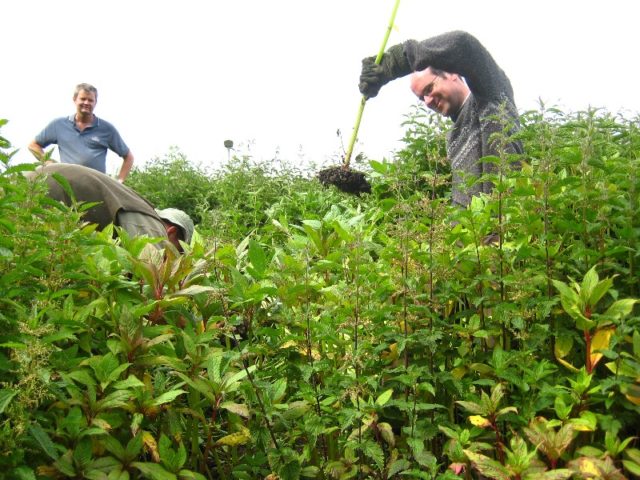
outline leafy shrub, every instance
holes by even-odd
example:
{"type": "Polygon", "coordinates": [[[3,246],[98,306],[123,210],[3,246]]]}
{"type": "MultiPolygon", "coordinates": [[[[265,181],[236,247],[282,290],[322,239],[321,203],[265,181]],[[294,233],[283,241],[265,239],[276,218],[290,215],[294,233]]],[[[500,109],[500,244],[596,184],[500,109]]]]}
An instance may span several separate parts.
{"type": "Polygon", "coordinates": [[[637,190],[640,143],[637,121],[596,111],[568,113],[544,109],[522,115],[527,162],[519,172],[506,168],[512,158],[504,154],[490,160],[498,164],[493,194],[475,199],[467,210],[453,209],[446,200],[448,173],[442,161],[443,129],[419,112],[407,119],[407,146],[394,162],[372,161],[373,194],[351,198],[294,172],[272,173],[268,167],[237,158],[220,172],[201,177],[202,198],[216,199],[201,210],[201,237],[180,257],[147,249],[145,241],[76,227],[83,207],[64,209],[52,206],[10,166],[0,175],[2,228],[10,234],[1,238],[0,319],[6,324],[0,374],[0,478],[205,478],[490,478],[624,478],[640,474],[640,453],[636,437],[640,414],[638,280],[639,203],[637,190]]]}

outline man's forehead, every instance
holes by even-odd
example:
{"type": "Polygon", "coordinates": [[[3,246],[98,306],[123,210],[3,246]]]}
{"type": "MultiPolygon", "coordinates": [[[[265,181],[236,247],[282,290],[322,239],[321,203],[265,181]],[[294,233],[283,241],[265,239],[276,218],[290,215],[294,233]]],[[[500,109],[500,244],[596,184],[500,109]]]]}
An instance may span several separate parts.
{"type": "Polygon", "coordinates": [[[414,91],[417,90],[421,91],[424,87],[430,83],[435,80],[436,76],[428,66],[426,69],[419,71],[413,72],[411,79],[411,87],[414,91]]]}
{"type": "Polygon", "coordinates": [[[73,98],[76,99],[80,97],[85,98],[90,98],[97,99],[97,93],[89,90],[81,89],[75,93],[73,98]]]}

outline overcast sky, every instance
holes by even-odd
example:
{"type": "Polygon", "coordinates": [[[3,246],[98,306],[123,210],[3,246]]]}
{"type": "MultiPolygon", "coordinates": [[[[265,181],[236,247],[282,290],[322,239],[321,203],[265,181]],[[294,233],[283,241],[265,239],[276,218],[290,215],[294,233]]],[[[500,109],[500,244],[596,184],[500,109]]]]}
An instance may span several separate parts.
{"type": "MultiPolygon", "coordinates": [[[[0,117],[10,120],[0,133],[20,149],[15,161],[32,160],[25,146],[51,119],[73,113],[72,95],[75,84],[88,81],[100,90],[95,114],[115,124],[140,164],[177,146],[193,163],[218,166],[227,159],[226,138],[259,159],[281,158],[294,162],[331,163],[342,147],[336,130],[342,131],[342,143],[347,146],[361,98],[357,88],[361,58],[378,53],[395,0],[181,0],[83,0],[14,0],[2,5],[3,74],[0,89],[0,117]]],[[[634,117],[640,110],[637,14],[636,0],[538,0],[534,1],[484,0],[429,1],[401,0],[389,46],[411,38],[419,40],[454,29],[468,30],[482,42],[511,79],[520,111],[539,107],[539,99],[568,111],[599,107],[634,117]]],[[[406,77],[384,87],[378,96],[366,104],[356,151],[380,159],[400,147],[401,123],[415,101],[406,77]]],[[[114,173],[121,161],[111,153],[108,168],[114,173]]]]}

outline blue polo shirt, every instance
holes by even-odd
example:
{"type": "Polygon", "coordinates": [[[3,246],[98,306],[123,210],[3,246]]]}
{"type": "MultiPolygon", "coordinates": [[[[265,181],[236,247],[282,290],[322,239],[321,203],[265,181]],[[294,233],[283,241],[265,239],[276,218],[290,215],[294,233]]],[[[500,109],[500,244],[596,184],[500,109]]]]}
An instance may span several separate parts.
{"type": "Polygon", "coordinates": [[[61,117],[52,121],[35,137],[35,141],[44,148],[52,144],[57,144],[59,149],[61,163],[79,164],[106,173],[106,159],[107,151],[111,150],[121,157],[125,157],[129,153],[129,149],[114,126],[105,120],[95,117],[93,125],[81,131],[76,127],[74,119],[75,115],[71,115],[67,117],[61,117]]]}

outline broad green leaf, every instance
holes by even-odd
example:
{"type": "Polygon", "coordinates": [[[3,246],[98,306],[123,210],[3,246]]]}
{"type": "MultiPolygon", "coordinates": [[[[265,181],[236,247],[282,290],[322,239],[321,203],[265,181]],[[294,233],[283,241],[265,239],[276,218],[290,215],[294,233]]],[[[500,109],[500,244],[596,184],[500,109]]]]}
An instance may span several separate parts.
{"type": "Polygon", "coordinates": [[[582,412],[579,418],[573,418],[569,420],[570,425],[577,431],[584,431],[591,432],[596,431],[597,427],[597,418],[594,412],[586,411],[582,412]]]}
{"type": "Polygon", "coordinates": [[[472,425],[483,428],[486,428],[491,426],[491,422],[487,419],[484,417],[480,415],[471,415],[470,417],[469,415],[469,420],[472,425]]]}
{"type": "Polygon", "coordinates": [[[536,472],[530,475],[525,475],[524,480],[564,480],[569,478],[573,475],[573,471],[569,469],[555,469],[553,470],[547,471],[540,473],[541,472],[536,472]]]}
{"type": "Polygon", "coordinates": [[[178,390],[173,390],[166,392],[155,398],[152,404],[155,406],[158,406],[172,401],[180,395],[187,393],[186,391],[181,389],[176,389],[178,390]]]}
{"type": "Polygon", "coordinates": [[[392,428],[390,424],[386,422],[380,422],[376,425],[381,435],[383,440],[391,447],[395,447],[395,437],[392,428]]]}
{"type": "Polygon", "coordinates": [[[172,447],[172,443],[168,436],[162,434],[158,443],[158,450],[161,461],[170,472],[178,472],[183,467],[186,460],[186,451],[182,443],[179,444],[177,450],[172,447]]]}
{"type": "Polygon", "coordinates": [[[109,435],[100,439],[100,443],[104,446],[104,448],[116,457],[119,461],[125,461],[126,457],[126,453],[125,449],[119,441],[113,436],[109,435]]]}
{"type": "Polygon", "coordinates": [[[282,480],[299,480],[301,472],[301,465],[297,459],[288,462],[278,469],[279,478],[282,480]]]}
{"type": "Polygon", "coordinates": [[[144,383],[138,379],[135,375],[128,375],[130,376],[126,379],[115,383],[111,386],[115,389],[121,390],[135,388],[137,387],[140,388],[144,387],[144,383]]]}
{"type": "Polygon", "coordinates": [[[476,403],[467,401],[456,401],[456,402],[469,412],[480,415],[485,415],[489,413],[491,413],[484,410],[487,410],[480,405],[476,403]]]}
{"type": "Polygon", "coordinates": [[[220,404],[220,408],[223,408],[244,418],[250,418],[251,415],[248,406],[245,404],[241,404],[229,401],[220,404]]]}
{"type": "Polygon", "coordinates": [[[633,308],[633,306],[639,301],[635,299],[622,299],[614,302],[607,310],[604,314],[603,317],[614,320],[619,320],[629,315],[633,308]]]}
{"type": "Polygon", "coordinates": [[[608,278],[597,283],[591,292],[588,300],[588,304],[593,307],[595,307],[601,298],[608,292],[611,287],[613,283],[613,278],[608,278]]]}
{"type": "Polygon", "coordinates": [[[73,459],[75,464],[83,468],[89,463],[92,457],[92,447],[91,438],[86,437],[79,441],[76,445],[73,451],[73,459]]]}
{"type": "Polygon", "coordinates": [[[622,460],[622,463],[625,469],[632,473],[634,475],[640,477],[640,464],[634,462],[629,460],[622,460]]]}
{"type": "Polygon", "coordinates": [[[14,469],[9,472],[9,476],[7,477],[16,480],[36,480],[36,476],[34,471],[30,468],[25,466],[21,466],[14,469]]]}
{"type": "Polygon", "coordinates": [[[227,391],[233,385],[240,381],[245,379],[249,373],[253,373],[256,369],[256,365],[250,365],[247,369],[243,369],[233,374],[228,377],[226,377],[224,382],[227,386],[227,391]]]}
{"type": "Polygon", "coordinates": [[[311,465],[312,466],[307,466],[301,469],[300,474],[301,477],[310,478],[316,479],[320,473],[320,471],[319,467],[311,465]]]}
{"type": "Polygon", "coordinates": [[[119,408],[124,406],[128,403],[131,396],[131,392],[127,390],[118,390],[113,392],[97,402],[96,407],[97,411],[102,411],[119,408]]]}
{"type": "Polygon", "coordinates": [[[578,293],[563,282],[556,280],[552,280],[553,284],[560,293],[562,306],[566,313],[572,317],[578,323],[578,327],[583,329],[585,328],[589,328],[595,324],[594,322],[586,318],[581,310],[584,306],[578,293]]]}
{"type": "Polygon", "coordinates": [[[251,434],[249,430],[242,426],[240,431],[227,435],[219,439],[214,443],[217,445],[222,445],[231,446],[244,445],[250,442],[251,438],[251,434]]]}
{"type": "Polygon", "coordinates": [[[268,261],[267,256],[265,252],[262,248],[260,244],[254,240],[249,241],[248,253],[248,257],[251,264],[255,273],[254,279],[255,278],[259,279],[262,278],[268,266],[268,261]]]}
{"type": "Polygon", "coordinates": [[[192,379],[185,375],[181,373],[177,373],[178,376],[186,382],[189,386],[203,394],[206,398],[212,402],[216,401],[215,400],[215,391],[212,384],[201,378],[192,379]]]}
{"type": "Polygon", "coordinates": [[[133,462],[131,465],[142,472],[145,477],[154,480],[177,480],[176,475],[172,473],[167,471],[165,468],[158,464],[149,462],[133,462]]]}
{"type": "Polygon", "coordinates": [[[497,480],[512,480],[508,470],[501,464],[497,461],[486,456],[475,452],[471,450],[465,449],[464,451],[465,455],[469,458],[479,472],[485,476],[497,480]]]}
{"type": "Polygon", "coordinates": [[[580,286],[580,296],[582,301],[584,305],[594,306],[595,304],[589,301],[599,281],[599,277],[596,271],[596,267],[594,265],[585,275],[582,282],[580,286]]]}
{"type": "Polygon", "coordinates": [[[384,453],[381,446],[379,444],[372,441],[366,441],[361,444],[361,448],[364,455],[372,460],[376,465],[378,469],[382,469],[384,464],[384,453]]]}
{"type": "Polygon", "coordinates": [[[393,389],[389,389],[379,395],[375,402],[376,405],[380,406],[384,406],[391,398],[393,394],[393,389]]]}
{"type": "Polygon", "coordinates": [[[568,335],[564,335],[555,338],[554,349],[554,353],[557,359],[565,358],[571,351],[573,346],[574,341],[572,336],[568,335]]]}
{"type": "Polygon", "coordinates": [[[204,286],[200,285],[192,285],[188,287],[177,291],[176,291],[171,294],[172,297],[181,296],[192,297],[199,294],[204,293],[208,293],[216,291],[213,287],[204,286]]]}
{"type": "Polygon", "coordinates": [[[599,351],[605,350],[609,348],[611,338],[615,332],[615,327],[608,328],[598,329],[593,336],[591,342],[591,348],[589,353],[591,362],[592,368],[596,366],[603,356],[603,354],[599,351]]]}
{"type": "Polygon", "coordinates": [[[143,448],[145,441],[145,434],[138,434],[131,438],[128,442],[125,448],[125,454],[129,461],[135,459],[139,455],[143,448]]]}
{"type": "Polygon", "coordinates": [[[408,470],[411,466],[411,462],[405,459],[401,458],[391,462],[388,468],[388,478],[393,478],[393,476],[401,472],[408,470]]]}
{"type": "Polygon", "coordinates": [[[288,404],[287,409],[281,414],[284,419],[289,421],[297,419],[304,416],[310,409],[310,405],[305,401],[296,401],[288,404]]]}
{"type": "Polygon", "coordinates": [[[51,459],[55,460],[59,460],[59,455],[55,445],[47,433],[37,424],[34,424],[29,427],[29,431],[31,435],[42,449],[51,459]]]}
{"type": "Polygon", "coordinates": [[[205,476],[199,473],[184,469],[178,473],[178,480],[207,480],[205,476]]]}
{"type": "Polygon", "coordinates": [[[374,171],[381,174],[386,174],[389,170],[389,165],[390,164],[381,162],[374,160],[369,160],[369,164],[374,171]]]}
{"type": "Polygon", "coordinates": [[[18,391],[7,388],[3,388],[5,389],[0,390],[0,414],[2,414],[10,403],[13,398],[18,394],[18,391]]]}
{"type": "Polygon", "coordinates": [[[279,378],[271,385],[269,387],[267,392],[269,397],[274,404],[279,403],[285,395],[287,387],[287,382],[286,378],[279,378]]]}

